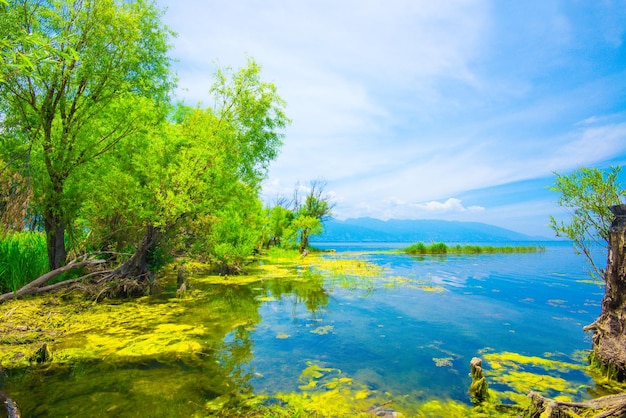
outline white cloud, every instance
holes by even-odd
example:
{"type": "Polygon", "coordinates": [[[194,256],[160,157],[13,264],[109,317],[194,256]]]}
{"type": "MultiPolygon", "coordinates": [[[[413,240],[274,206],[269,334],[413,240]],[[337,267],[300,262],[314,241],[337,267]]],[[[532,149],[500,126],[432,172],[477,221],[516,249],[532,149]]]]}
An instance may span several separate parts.
{"type": "Polygon", "coordinates": [[[477,212],[482,211],[486,208],[480,206],[476,206],[464,207],[461,200],[454,198],[450,198],[444,202],[434,201],[423,203],[412,204],[412,206],[419,209],[431,212],[477,212]]]}

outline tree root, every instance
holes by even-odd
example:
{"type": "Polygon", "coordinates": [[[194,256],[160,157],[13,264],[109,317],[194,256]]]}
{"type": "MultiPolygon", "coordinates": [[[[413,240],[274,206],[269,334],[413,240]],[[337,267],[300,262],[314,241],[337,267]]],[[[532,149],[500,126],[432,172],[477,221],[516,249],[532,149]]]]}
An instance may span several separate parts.
{"type": "Polygon", "coordinates": [[[593,418],[626,417],[626,393],[615,395],[611,395],[584,402],[568,402],[558,401],[544,397],[537,393],[531,391],[528,396],[531,398],[531,406],[526,410],[525,417],[532,418],[563,418],[568,417],[593,418]]]}

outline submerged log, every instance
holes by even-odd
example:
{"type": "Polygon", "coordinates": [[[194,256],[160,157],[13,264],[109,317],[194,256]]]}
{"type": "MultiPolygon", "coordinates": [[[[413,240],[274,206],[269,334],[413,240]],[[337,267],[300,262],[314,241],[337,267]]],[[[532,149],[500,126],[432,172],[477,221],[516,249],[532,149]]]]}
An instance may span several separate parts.
{"type": "MultiPolygon", "coordinates": [[[[16,402],[11,399],[4,391],[0,390],[0,404],[2,405],[0,408],[0,417],[3,418],[7,417],[8,418],[20,418],[20,413],[19,408],[16,402]]],[[[3,373],[3,369],[0,365],[0,375],[4,374],[3,373]]]]}
{"type": "Polygon", "coordinates": [[[2,405],[2,414],[0,414],[0,417],[15,418],[19,418],[21,417],[20,413],[19,408],[16,402],[11,399],[7,394],[0,390],[0,402],[2,405]]]}
{"type": "Polygon", "coordinates": [[[469,392],[471,401],[475,404],[479,404],[489,399],[488,385],[483,373],[482,364],[482,359],[475,357],[470,361],[470,366],[471,370],[470,375],[472,378],[472,382],[470,385],[469,392]]]}

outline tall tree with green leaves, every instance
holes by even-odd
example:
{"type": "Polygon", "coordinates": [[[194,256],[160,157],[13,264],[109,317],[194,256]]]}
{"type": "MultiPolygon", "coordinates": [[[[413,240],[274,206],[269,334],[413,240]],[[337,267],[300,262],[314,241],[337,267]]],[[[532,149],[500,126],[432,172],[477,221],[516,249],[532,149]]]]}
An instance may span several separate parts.
{"type": "Polygon", "coordinates": [[[618,166],[605,170],[594,168],[581,168],[568,175],[555,174],[555,184],[549,188],[559,194],[558,204],[566,209],[570,214],[569,220],[558,221],[553,215],[550,219],[550,226],[555,232],[557,236],[567,238],[573,241],[576,251],[587,259],[590,269],[590,275],[599,280],[605,280],[603,267],[598,265],[593,256],[594,248],[608,248],[609,242],[609,228],[614,217],[608,207],[619,204],[626,195],[626,191],[619,181],[619,174],[622,168],[618,166]]]}
{"type": "Polygon", "coordinates": [[[583,330],[593,332],[591,359],[612,377],[621,380],[626,379],[626,273],[626,257],[624,253],[626,234],[624,227],[624,208],[622,204],[626,191],[620,181],[619,176],[621,169],[619,166],[605,170],[582,168],[569,175],[556,175],[556,182],[552,189],[560,193],[559,204],[567,208],[570,212],[569,222],[558,222],[552,217],[550,222],[557,235],[572,239],[578,252],[586,257],[591,267],[591,274],[604,282],[605,293],[602,302],[602,311],[594,323],[586,326],[583,330]],[[607,253],[607,269],[598,266],[593,257],[593,247],[604,249],[607,253]]]}
{"type": "Polygon", "coordinates": [[[10,161],[29,177],[33,188],[33,203],[43,219],[46,234],[50,270],[65,265],[67,254],[65,233],[79,209],[87,191],[78,189],[77,180],[79,170],[87,170],[94,161],[114,148],[123,140],[132,138],[165,115],[172,83],[168,53],[170,32],[160,20],[161,12],[153,2],[148,0],[123,1],[119,0],[7,0],[0,7],[0,27],[9,37],[1,45],[4,64],[0,69],[0,109],[3,125],[0,149],[5,160],[10,161]]]}

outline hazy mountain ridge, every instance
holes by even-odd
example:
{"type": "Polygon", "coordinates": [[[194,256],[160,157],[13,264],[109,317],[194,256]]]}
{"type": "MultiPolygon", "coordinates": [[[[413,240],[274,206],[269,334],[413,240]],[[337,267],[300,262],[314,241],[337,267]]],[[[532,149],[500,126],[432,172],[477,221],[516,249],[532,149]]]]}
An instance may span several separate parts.
{"type": "Polygon", "coordinates": [[[342,220],[328,220],[324,226],[325,231],[322,235],[311,237],[311,242],[416,242],[420,241],[427,242],[493,242],[549,240],[545,237],[534,237],[496,226],[482,223],[438,220],[397,220],[393,219],[385,221],[371,218],[358,218],[342,220]]]}

